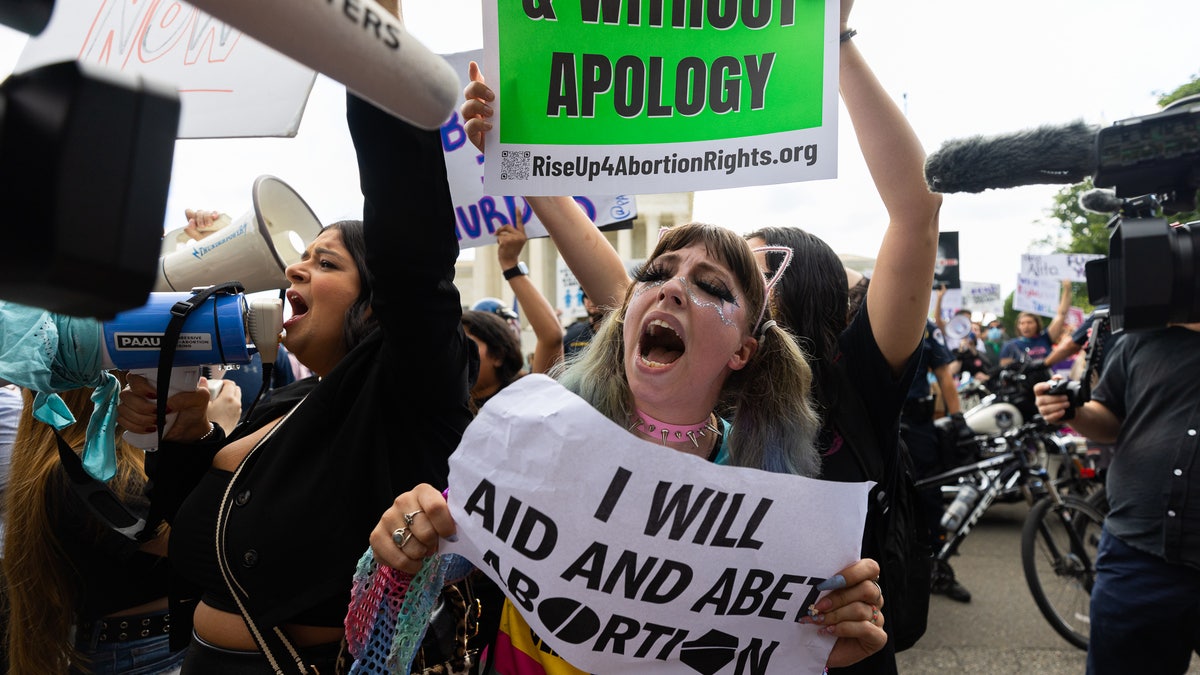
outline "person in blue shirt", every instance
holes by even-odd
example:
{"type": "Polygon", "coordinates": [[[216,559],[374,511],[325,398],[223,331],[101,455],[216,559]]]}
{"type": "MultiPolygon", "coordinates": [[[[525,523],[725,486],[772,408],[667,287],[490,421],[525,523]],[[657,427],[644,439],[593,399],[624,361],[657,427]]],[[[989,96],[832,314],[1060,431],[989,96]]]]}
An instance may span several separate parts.
{"type": "Polygon", "coordinates": [[[1023,312],[1018,316],[1017,325],[1018,336],[1004,345],[1000,355],[1000,366],[1004,367],[1014,362],[1022,362],[1036,360],[1045,360],[1064,333],[1065,321],[1071,305],[1070,281],[1064,280],[1056,315],[1046,329],[1042,329],[1041,316],[1028,312],[1023,312]]]}

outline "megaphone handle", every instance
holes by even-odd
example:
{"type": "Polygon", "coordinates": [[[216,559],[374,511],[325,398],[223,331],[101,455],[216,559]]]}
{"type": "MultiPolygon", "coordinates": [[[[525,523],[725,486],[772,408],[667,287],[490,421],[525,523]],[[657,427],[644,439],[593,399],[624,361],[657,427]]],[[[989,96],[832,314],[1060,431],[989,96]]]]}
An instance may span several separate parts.
{"type": "MultiPolygon", "coordinates": [[[[199,366],[189,366],[172,368],[167,398],[181,392],[195,390],[201,373],[199,366]]],[[[136,433],[127,430],[123,434],[123,438],[131,444],[148,452],[156,451],[158,447],[158,432],[136,433]]],[[[153,383],[157,381],[157,369],[133,369],[128,372],[147,378],[149,382],[153,383]]],[[[164,435],[171,427],[178,413],[167,413],[162,431],[164,435]]]]}

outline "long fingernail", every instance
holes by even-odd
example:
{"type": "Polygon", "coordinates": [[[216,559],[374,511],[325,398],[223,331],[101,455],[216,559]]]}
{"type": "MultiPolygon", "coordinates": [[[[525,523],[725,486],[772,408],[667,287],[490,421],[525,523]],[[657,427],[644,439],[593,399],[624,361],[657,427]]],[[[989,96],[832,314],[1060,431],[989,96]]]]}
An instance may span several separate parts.
{"type": "Polygon", "coordinates": [[[845,579],[842,575],[838,574],[827,579],[816,587],[816,591],[830,591],[845,588],[847,584],[845,579]]]}

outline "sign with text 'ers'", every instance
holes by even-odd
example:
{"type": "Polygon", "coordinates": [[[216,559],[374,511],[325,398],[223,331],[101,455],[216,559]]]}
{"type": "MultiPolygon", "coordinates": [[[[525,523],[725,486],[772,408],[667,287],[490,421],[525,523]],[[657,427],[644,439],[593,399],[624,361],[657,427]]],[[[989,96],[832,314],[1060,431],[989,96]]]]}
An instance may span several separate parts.
{"type": "Polygon", "coordinates": [[[314,71],[267,47],[229,25],[182,1],[158,2],[143,0],[57,0],[51,22],[40,36],[30,38],[17,63],[18,72],[61,61],[76,60],[175,86],[182,102],[179,138],[295,136],[315,75],[314,71]]]}
{"type": "Polygon", "coordinates": [[[518,379],[485,405],[450,459],[449,506],[457,527],[457,542],[441,541],[438,550],[463,555],[501,586],[536,636],[531,639],[586,672],[693,675],[821,673],[835,639],[820,632],[820,624],[798,623],[820,596],[817,585],[858,559],[870,483],[837,483],[721,465],[635,437],[550,378],[535,374],[518,379]]]}
{"type": "Polygon", "coordinates": [[[795,182],[836,177],[839,0],[766,0],[759,2],[696,0],[689,2],[603,2],[596,0],[547,0],[518,2],[489,0],[484,2],[485,77],[495,91],[496,125],[487,140],[486,186],[490,192],[505,194],[645,194],[795,182]]]}

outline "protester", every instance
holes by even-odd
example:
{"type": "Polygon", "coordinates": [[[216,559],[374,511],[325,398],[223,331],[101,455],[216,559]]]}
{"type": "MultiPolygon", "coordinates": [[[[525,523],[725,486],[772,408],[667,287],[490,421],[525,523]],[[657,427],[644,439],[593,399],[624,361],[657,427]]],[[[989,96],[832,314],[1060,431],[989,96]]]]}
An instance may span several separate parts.
{"type": "Polygon", "coordinates": [[[1188,672],[1193,653],[1200,651],[1200,606],[1195,602],[1200,593],[1200,512],[1194,492],[1200,489],[1200,466],[1193,460],[1200,448],[1196,413],[1200,390],[1200,323],[1128,332],[1112,342],[1099,380],[1086,403],[1076,408],[1070,420],[1063,418],[1071,403],[1066,395],[1049,395],[1049,381],[1034,385],[1038,412],[1050,423],[1066,422],[1091,441],[1116,444],[1105,478],[1109,505],[1095,563],[1096,576],[1091,593],[1087,672],[1091,675],[1188,672]]]}
{"type": "Polygon", "coordinates": [[[1066,318],[1071,306],[1071,282],[1064,279],[1060,293],[1060,300],[1056,315],[1047,328],[1043,331],[1041,317],[1030,312],[1023,312],[1018,315],[1017,328],[1018,336],[1005,344],[1001,351],[999,363],[1001,367],[1017,362],[1041,361],[1047,357],[1062,336],[1066,318]]]}
{"type": "MultiPolygon", "coordinates": [[[[54,428],[32,417],[33,393],[27,390],[12,457],[11,480],[5,504],[7,525],[3,561],[9,603],[8,666],[12,673],[89,673],[100,675],[137,672],[148,674],[171,671],[183,660],[183,652],[169,647],[172,626],[167,601],[169,566],[165,557],[169,530],[160,518],[150,518],[134,539],[119,532],[90,510],[63,462],[54,428]]],[[[117,474],[106,486],[130,512],[146,514],[144,451],[116,439],[117,474]]],[[[77,418],[87,418],[92,412],[91,387],[62,391],[61,399],[77,418]]],[[[83,447],[86,425],[73,424],[59,432],[70,453],[83,447]]]]}
{"type": "Polygon", "coordinates": [[[579,318],[566,329],[564,340],[564,356],[569,359],[590,343],[605,315],[604,310],[587,296],[586,292],[581,291],[580,295],[582,304],[586,314],[579,318]]]}
{"type": "Polygon", "coordinates": [[[527,267],[518,258],[527,241],[524,225],[518,217],[516,223],[500,225],[496,231],[498,261],[502,272],[533,331],[536,339],[535,349],[528,368],[529,372],[544,373],[563,358],[564,346],[564,334],[554,308],[529,277],[527,267]]]}
{"type": "MultiPolygon", "coordinates": [[[[820,469],[813,443],[818,425],[808,394],[811,374],[793,338],[766,316],[768,288],[746,241],[732,231],[706,224],[690,224],[666,230],[632,282],[618,254],[570,198],[529,197],[531,204],[589,297],[616,308],[604,321],[588,349],[557,374],[561,383],[633,434],[644,434],[667,447],[714,461],[812,476],[820,469]],[[648,428],[665,424],[693,428],[691,438],[672,439],[648,428]],[[723,400],[731,400],[738,419],[732,427],[713,412],[723,400]]],[[[452,536],[455,528],[439,488],[424,484],[397,497],[370,536],[374,559],[412,574],[420,570],[427,556],[437,551],[439,536],[452,536]]],[[[887,640],[879,608],[883,597],[873,580],[879,566],[872,560],[862,560],[841,572],[849,587],[818,602],[825,628],[839,637],[828,662],[835,667],[855,662],[881,649],[887,640]]],[[[492,96],[473,63],[463,111],[469,137],[480,146],[492,96]]],[[[499,673],[513,673],[513,655],[501,652],[509,642],[497,641],[492,662],[499,673]]],[[[506,602],[504,620],[509,634],[528,629],[511,602],[506,602]]],[[[538,654],[544,663],[571,668],[555,655],[538,654]]],[[[446,203],[448,223],[454,217],[446,203]]]]}
{"type": "MultiPolygon", "coordinates": [[[[172,615],[192,639],[183,673],[295,672],[302,661],[310,671],[334,672],[356,563],[374,524],[396,495],[422,482],[445,486],[448,460],[470,418],[469,379],[477,367],[476,349],[462,329],[461,300],[452,282],[458,253],[439,133],[418,131],[351,94],[347,100],[347,116],[357,151],[365,221],[343,221],[326,227],[307,248],[300,262],[288,267],[290,315],[282,342],[292,355],[318,376],[279,389],[228,436],[197,413],[201,392],[181,394],[168,401],[178,418],[149,462],[153,503],[172,519],[172,615]],[[420,386],[417,397],[405,383],[420,386]]],[[[155,417],[150,385],[133,378],[119,410],[122,425],[142,430],[153,429],[155,417]]]]}
{"type": "MultiPolygon", "coordinates": [[[[771,315],[801,339],[814,370],[813,395],[824,422],[817,445],[822,455],[822,477],[829,480],[852,481],[872,480],[893,487],[889,509],[878,508],[869,513],[862,555],[882,561],[882,589],[893,601],[904,586],[911,586],[912,615],[900,622],[893,611],[888,624],[889,644],[879,653],[840,673],[896,673],[894,651],[910,646],[924,630],[929,591],[929,553],[921,545],[902,563],[885,564],[884,548],[900,545],[888,534],[896,528],[920,530],[922,521],[898,525],[901,512],[920,519],[916,503],[909,511],[899,503],[908,483],[910,459],[899,444],[899,414],[917,367],[917,353],[925,327],[936,256],[941,196],[930,192],[923,176],[925,152],[904,115],[878,81],[855,44],[857,37],[840,42],[839,91],[852,121],[858,144],[889,218],[870,281],[848,273],[832,248],[817,236],[795,227],[767,227],[747,234],[751,246],[787,246],[795,252],[795,261],[785,269],[776,289],[771,315]],[[894,636],[903,634],[902,644],[897,645],[894,636]],[[847,284],[856,289],[848,298],[847,284]]],[[[780,255],[761,253],[760,265],[769,275],[780,266],[780,255]]],[[[841,4],[841,30],[845,36],[853,2],[841,4]]]]}

